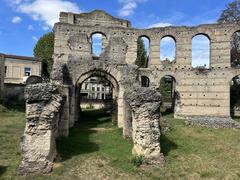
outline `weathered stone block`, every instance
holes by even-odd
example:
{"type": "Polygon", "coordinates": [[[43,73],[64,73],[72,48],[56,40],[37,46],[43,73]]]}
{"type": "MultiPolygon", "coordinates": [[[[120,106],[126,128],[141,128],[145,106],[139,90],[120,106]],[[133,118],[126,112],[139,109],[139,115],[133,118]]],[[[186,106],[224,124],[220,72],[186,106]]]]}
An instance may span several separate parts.
{"type": "Polygon", "coordinates": [[[163,164],[163,154],[161,153],[160,140],[160,102],[161,97],[159,93],[153,89],[150,88],[134,87],[130,90],[126,91],[126,100],[129,104],[132,110],[133,117],[132,118],[132,133],[134,146],[132,151],[134,155],[140,156],[144,156],[146,162],[159,164],[163,164]],[[146,160],[149,159],[150,161],[146,160]]]}
{"type": "Polygon", "coordinates": [[[19,168],[19,174],[32,173],[45,173],[50,172],[52,168],[53,162],[56,156],[56,147],[55,140],[58,135],[58,124],[61,106],[63,100],[63,96],[59,91],[57,87],[50,83],[40,84],[30,85],[26,87],[26,117],[26,125],[24,133],[21,139],[22,162],[19,168]]]}

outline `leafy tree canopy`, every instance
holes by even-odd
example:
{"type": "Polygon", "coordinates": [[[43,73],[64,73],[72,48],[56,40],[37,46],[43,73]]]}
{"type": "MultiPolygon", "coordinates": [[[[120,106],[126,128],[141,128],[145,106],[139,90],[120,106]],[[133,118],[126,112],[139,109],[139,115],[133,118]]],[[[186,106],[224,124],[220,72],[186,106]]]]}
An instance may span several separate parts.
{"type": "MultiPolygon", "coordinates": [[[[227,5],[226,9],[222,11],[222,15],[221,13],[219,20],[218,18],[218,23],[240,23],[240,0],[235,0],[227,5]]],[[[240,67],[240,33],[239,31],[235,33],[234,34],[232,37],[231,44],[231,66],[234,67],[240,67]]]]}
{"type": "Polygon", "coordinates": [[[137,42],[137,58],[135,62],[135,64],[139,66],[140,67],[147,67],[148,62],[148,58],[147,53],[145,49],[145,46],[143,41],[140,37],[137,42]]]}
{"type": "Polygon", "coordinates": [[[34,56],[38,58],[42,61],[42,72],[43,76],[45,76],[49,77],[52,69],[53,63],[53,59],[54,45],[54,33],[52,32],[49,33],[44,35],[39,39],[34,48],[34,56]]]}
{"type": "Polygon", "coordinates": [[[236,0],[228,4],[225,10],[223,10],[221,14],[219,19],[218,20],[219,23],[230,23],[239,22],[240,20],[240,0],[236,0]]]}

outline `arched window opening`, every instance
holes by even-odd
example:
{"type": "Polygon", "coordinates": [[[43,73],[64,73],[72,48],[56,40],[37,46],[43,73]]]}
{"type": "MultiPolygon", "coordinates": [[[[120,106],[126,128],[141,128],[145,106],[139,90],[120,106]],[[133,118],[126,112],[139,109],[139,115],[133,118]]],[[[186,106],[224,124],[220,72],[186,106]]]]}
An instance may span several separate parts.
{"type": "Polygon", "coordinates": [[[160,109],[164,112],[174,112],[176,102],[177,98],[177,94],[175,88],[176,82],[174,77],[166,75],[167,76],[162,77],[160,81],[160,84],[159,89],[162,99],[162,109],[160,109]]]}
{"type": "Polygon", "coordinates": [[[240,66],[240,31],[238,31],[234,33],[231,39],[231,67],[239,68],[240,66]]]}
{"type": "Polygon", "coordinates": [[[210,66],[210,42],[209,38],[205,35],[197,35],[192,38],[192,67],[202,69],[208,69],[210,66]]]}
{"type": "Polygon", "coordinates": [[[160,59],[163,63],[164,64],[170,64],[175,60],[176,54],[176,43],[175,39],[169,36],[165,36],[167,37],[162,38],[160,42],[160,59]]]}
{"type": "Polygon", "coordinates": [[[232,118],[236,118],[240,119],[240,75],[238,76],[236,76],[231,80],[230,85],[230,113],[232,118]]]}
{"type": "Polygon", "coordinates": [[[150,42],[149,38],[142,36],[143,37],[139,37],[137,41],[137,58],[135,62],[135,64],[142,68],[147,68],[148,66],[149,59],[149,55],[150,49],[149,51],[150,46],[150,42]]]}
{"type": "Polygon", "coordinates": [[[141,86],[144,87],[149,87],[150,83],[150,81],[148,77],[146,76],[141,76],[141,86]]]}
{"type": "Polygon", "coordinates": [[[94,60],[99,59],[100,56],[106,46],[107,39],[106,36],[100,33],[94,33],[94,35],[93,33],[91,37],[92,49],[92,55],[94,60]]]}

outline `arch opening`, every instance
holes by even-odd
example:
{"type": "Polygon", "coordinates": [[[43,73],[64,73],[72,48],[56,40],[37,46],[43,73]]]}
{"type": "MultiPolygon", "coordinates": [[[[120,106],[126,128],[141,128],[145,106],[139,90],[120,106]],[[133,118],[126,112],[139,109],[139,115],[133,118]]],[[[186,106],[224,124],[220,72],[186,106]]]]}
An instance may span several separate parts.
{"type": "Polygon", "coordinates": [[[169,75],[165,75],[165,76],[161,78],[160,82],[159,89],[162,99],[162,107],[161,111],[167,113],[171,113],[175,112],[178,98],[178,94],[176,90],[176,81],[174,77],[169,75]]]}
{"type": "Polygon", "coordinates": [[[81,122],[81,114],[83,109],[101,110],[107,113],[112,116],[112,120],[117,123],[117,100],[119,88],[118,84],[115,78],[111,75],[110,74],[103,71],[94,70],[83,74],[82,75],[78,80],[76,85],[75,94],[76,94],[75,99],[75,108],[76,110],[75,115],[77,120],[81,122]]]}
{"type": "Polygon", "coordinates": [[[93,33],[91,36],[91,47],[93,59],[95,60],[99,59],[100,56],[104,50],[104,47],[105,49],[107,43],[107,39],[105,35],[103,33],[97,32],[98,33],[93,33]]]}
{"type": "Polygon", "coordinates": [[[149,87],[150,85],[150,81],[148,77],[146,76],[141,76],[141,87],[149,87]]]}
{"type": "Polygon", "coordinates": [[[205,69],[209,69],[210,67],[210,40],[208,36],[204,34],[196,34],[192,39],[192,67],[194,68],[205,69]]]}
{"type": "Polygon", "coordinates": [[[236,75],[238,76],[233,77],[230,82],[230,114],[232,118],[236,118],[240,119],[240,75],[236,75]]]}
{"type": "Polygon", "coordinates": [[[240,31],[236,31],[232,36],[231,39],[231,43],[230,41],[231,45],[231,67],[236,68],[240,68],[240,31]]]}
{"type": "Polygon", "coordinates": [[[176,41],[173,37],[169,36],[166,36],[162,38],[160,42],[160,61],[164,64],[170,64],[175,61],[176,53],[176,41]]]}
{"type": "Polygon", "coordinates": [[[149,67],[148,66],[149,61],[150,45],[150,39],[148,37],[144,36],[140,36],[137,41],[137,57],[135,63],[138,67],[145,68],[149,67]]]}

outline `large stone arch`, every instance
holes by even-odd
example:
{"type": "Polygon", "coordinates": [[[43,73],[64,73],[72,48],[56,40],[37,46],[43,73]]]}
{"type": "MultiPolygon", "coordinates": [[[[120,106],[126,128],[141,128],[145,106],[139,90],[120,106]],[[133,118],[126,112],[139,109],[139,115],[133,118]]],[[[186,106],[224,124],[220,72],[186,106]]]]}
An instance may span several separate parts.
{"type": "Polygon", "coordinates": [[[118,112],[122,110],[119,109],[118,111],[118,105],[119,87],[119,83],[115,77],[111,74],[101,69],[95,69],[85,72],[82,73],[77,80],[75,84],[74,89],[75,94],[73,100],[72,100],[75,107],[73,108],[75,109],[74,116],[75,121],[79,120],[80,117],[79,116],[80,101],[79,92],[81,88],[83,82],[91,77],[98,77],[103,78],[111,83],[112,86],[114,87],[113,92],[113,106],[112,114],[114,121],[118,122],[118,119],[122,119],[120,118],[122,117],[118,116],[118,112]]]}
{"type": "Polygon", "coordinates": [[[95,70],[91,70],[84,73],[81,74],[83,75],[80,75],[76,83],[78,84],[82,84],[85,80],[91,77],[96,76],[102,77],[111,82],[114,87],[118,92],[119,88],[119,84],[116,78],[110,73],[100,69],[93,69],[95,70]]]}

